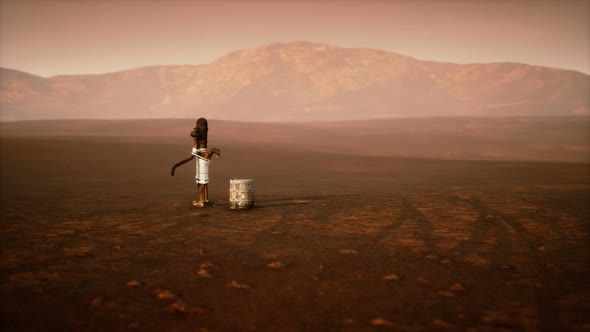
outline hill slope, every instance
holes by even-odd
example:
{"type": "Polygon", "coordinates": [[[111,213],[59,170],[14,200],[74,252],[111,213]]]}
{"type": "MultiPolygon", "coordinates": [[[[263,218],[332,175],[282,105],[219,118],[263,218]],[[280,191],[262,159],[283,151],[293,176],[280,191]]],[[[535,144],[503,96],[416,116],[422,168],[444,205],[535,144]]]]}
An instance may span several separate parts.
{"type": "Polygon", "coordinates": [[[8,69],[0,70],[0,120],[54,119],[59,118],[168,118],[205,116],[217,119],[248,121],[300,121],[442,116],[565,116],[590,114],[590,76],[578,72],[510,63],[460,65],[417,60],[403,55],[372,49],[349,49],[314,43],[275,44],[233,52],[207,65],[193,66],[153,66],[100,75],[59,76],[44,78],[8,69]]]}

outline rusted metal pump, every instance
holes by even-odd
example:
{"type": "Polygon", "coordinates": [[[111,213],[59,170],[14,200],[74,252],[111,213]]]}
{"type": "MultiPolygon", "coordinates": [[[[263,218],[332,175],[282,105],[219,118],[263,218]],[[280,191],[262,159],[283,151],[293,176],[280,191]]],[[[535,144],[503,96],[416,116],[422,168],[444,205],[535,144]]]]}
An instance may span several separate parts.
{"type": "Polygon", "coordinates": [[[206,118],[199,118],[194,129],[190,135],[194,140],[191,157],[183,160],[174,165],[171,170],[171,175],[174,177],[175,169],[197,157],[196,164],[196,182],[198,187],[197,190],[197,200],[193,201],[192,205],[198,207],[204,207],[211,204],[208,197],[209,172],[208,171],[209,163],[214,155],[220,156],[220,149],[217,148],[207,149],[207,144],[208,124],[206,118]]]}

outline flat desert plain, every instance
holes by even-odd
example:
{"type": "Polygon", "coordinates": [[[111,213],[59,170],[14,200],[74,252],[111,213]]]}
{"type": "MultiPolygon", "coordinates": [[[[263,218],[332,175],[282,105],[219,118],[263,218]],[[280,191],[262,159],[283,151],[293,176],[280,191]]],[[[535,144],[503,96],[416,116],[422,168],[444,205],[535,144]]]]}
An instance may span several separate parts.
{"type": "Polygon", "coordinates": [[[209,148],[221,147],[221,157],[211,160],[209,192],[215,206],[200,209],[190,206],[195,196],[194,163],[178,168],[175,177],[170,176],[171,165],[191,155],[193,119],[186,120],[17,122],[1,124],[1,255],[0,268],[1,328],[6,331],[422,331],[589,331],[590,325],[590,166],[588,156],[588,119],[433,119],[311,124],[254,124],[209,120],[209,148]],[[229,210],[228,194],[230,178],[254,178],[257,202],[252,210],[229,210]]]}

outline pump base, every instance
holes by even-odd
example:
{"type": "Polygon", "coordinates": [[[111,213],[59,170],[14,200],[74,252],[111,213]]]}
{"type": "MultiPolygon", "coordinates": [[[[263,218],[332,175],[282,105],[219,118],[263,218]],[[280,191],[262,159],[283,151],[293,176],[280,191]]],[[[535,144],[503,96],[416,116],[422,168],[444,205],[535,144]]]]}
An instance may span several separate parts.
{"type": "Polygon", "coordinates": [[[192,202],[192,206],[194,207],[198,207],[202,208],[205,207],[214,206],[213,202],[209,201],[202,201],[200,202],[195,200],[192,202]]]}

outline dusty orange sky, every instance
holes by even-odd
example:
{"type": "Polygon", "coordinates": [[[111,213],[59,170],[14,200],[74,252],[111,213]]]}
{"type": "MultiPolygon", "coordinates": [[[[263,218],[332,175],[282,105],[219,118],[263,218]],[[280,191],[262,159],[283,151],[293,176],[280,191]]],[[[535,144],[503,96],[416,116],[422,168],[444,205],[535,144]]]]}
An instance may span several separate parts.
{"type": "Polygon", "coordinates": [[[325,43],[345,47],[364,47],[381,49],[412,56],[418,59],[460,63],[509,61],[569,69],[590,73],[590,0],[578,1],[364,1],[357,0],[303,1],[94,1],[62,1],[0,0],[0,66],[21,70],[46,77],[61,74],[80,74],[103,73],[151,65],[178,64],[204,64],[235,50],[277,42],[306,41],[325,43]]]}

